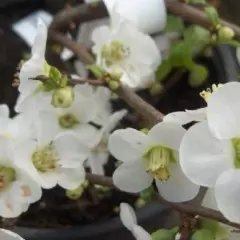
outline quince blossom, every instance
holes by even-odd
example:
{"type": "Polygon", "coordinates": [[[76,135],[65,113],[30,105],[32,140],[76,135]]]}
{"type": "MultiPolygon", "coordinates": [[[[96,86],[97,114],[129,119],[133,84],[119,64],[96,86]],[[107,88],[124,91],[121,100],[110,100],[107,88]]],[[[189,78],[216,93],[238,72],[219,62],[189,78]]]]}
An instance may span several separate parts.
{"type": "Polygon", "coordinates": [[[172,123],[165,123],[163,122],[156,125],[146,134],[131,128],[121,130],[117,130],[110,135],[109,142],[109,150],[114,157],[123,162],[115,171],[113,175],[114,184],[121,190],[129,192],[139,192],[150,186],[153,180],[155,180],[160,194],[166,199],[173,202],[180,202],[189,200],[195,197],[199,190],[199,186],[194,184],[183,174],[178,161],[178,152],[182,138],[186,131],[186,130],[179,125],[172,123]]]}
{"type": "Polygon", "coordinates": [[[186,176],[193,182],[202,186],[210,187],[214,188],[214,192],[218,207],[225,217],[234,222],[240,222],[240,209],[239,205],[240,193],[240,160],[239,152],[240,140],[239,136],[240,130],[240,117],[239,110],[240,94],[240,83],[232,82],[224,85],[212,93],[211,97],[208,102],[208,106],[206,112],[207,120],[196,124],[189,129],[183,138],[180,149],[180,164],[186,176]]]}
{"type": "Polygon", "coordinates": [[[123,224],[133,235],[137,240],[151,240],[152,238],[150,234],[139,225],[137,224],[137,220],[136,215],[133,208],[128,204],[126,203],[121,203],[120,206],[120,218],[123,224]]]}
{"type": "Polygon", "coordinates": [[[92,34],[92,41],[95,43],[92,49],[97,58],[96,63],[98,65],[108,72],[117,72],[121,73],[120,81],[124,84],[132,88],[144,88],[149,80],[151,79],[154,72],[161,61],[161,56],[155,43],[151,37],[139,31],[137,27],[133,23],[126,19],[116,12],[115,7],[111,13],[111,26],[101,26],[95,29],[92,34]]]}
{"type": "Polygon", "coordinates": [[[0,229],[0,239],[3,240],[25,240],[17,234],[11,231],[4,229],[0,229]]]}
{"type": "Polygon", "coordinates": [[[42,194],[41,189],[38,183],[31,178],[26,168],[24,171],[25,165],[20,165],[18,157],[15,153],[15,147],[12,141],[5,137],[0,136],[0,190],[1,194],[0,203],[0,216],[7,218],[11,218],[19,216],[23,212],[27,210],[30,204],[39,200],[42,194]]]}

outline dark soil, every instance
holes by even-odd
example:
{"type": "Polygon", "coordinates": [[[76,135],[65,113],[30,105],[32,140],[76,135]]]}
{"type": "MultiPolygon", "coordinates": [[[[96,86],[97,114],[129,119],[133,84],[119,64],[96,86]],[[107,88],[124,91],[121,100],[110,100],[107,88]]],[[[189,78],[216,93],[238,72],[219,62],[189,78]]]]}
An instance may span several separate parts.
{"type": "MultiPolygon", "coordinates": [[[[92,188],[87,188],[80,200],[69,200],[65,195],[65,191],[60,188],[44,191],[42,200],[36,203],[31,205],[29,210],[19,218],[18,225],[23,226],[50,228],[65,227],[94,223],[108,219],[116,215],[116,208],[122,202],[127,202],[133,205],[136,198],[124,193],[114,190],[110,190],[107,192],[103,192],[92,188]]],[[[27,9],[19,10],[19,15],[15,14],[11,11],[12,15],[8,15],[9,19],[5,16],[0,19],[0,79],[1,83],[0,94],[0,103],[7,103],[12,110],[17,96],[17,90],[12,88],[11,84],[17,65],[24,53],[30,51],[24,42],[13,33],[10,29],[9,21],[23,16],[26,12],[30,12],[37,7],[30,4],[27,9]]],[[[214,83],[218,82],[222,73],[218,66],[210,59],[201,59],[200,62],[205,64],[210,70],[209,80],[204,85],[199,88],[191,88],[187,82],[187,74],[183,75],[176,85],[170,89],[157,101],[158,97],[153,97],[146,92],[141,92],[140,95],[149,102],[154,105],[165,114],[173,111],[189,109],[195,109],[206,105],[199,95],[200,91],[209,87],[214,83]]],[[[128,118],[123,121],[124,126],[137,126],[138,118],[128,118]]],[[[129,107],[121,101],[112,102],[115,110],[119,109],[129,107]]],[[[49,57],[50,64],[59,66],[61,65],[54,55],[49,57]]],[[[114,164],[111,160],[109,164],[106,168],[107,174],[111,175],[114,164]]],[[[54,13],[60,6],[48,5],[54,13]]],[[[48,4],[55,1],[51,0],[46,2],[48,4]]],[[[37,0],[34,4],[39,4],[42,6],[37,0]]]]}

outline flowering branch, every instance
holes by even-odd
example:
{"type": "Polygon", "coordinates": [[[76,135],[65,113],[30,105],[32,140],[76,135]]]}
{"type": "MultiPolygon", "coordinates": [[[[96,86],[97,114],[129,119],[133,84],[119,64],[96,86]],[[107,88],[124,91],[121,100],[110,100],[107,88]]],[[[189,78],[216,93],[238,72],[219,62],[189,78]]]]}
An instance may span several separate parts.
{"type": "MultiPolygon", "coordinates": [[[[56,15],[50,27],[50,31],[65,31],[68,27],[70,22],[82,23],[88,21],[100,18],[107,16],[107,11],[103,3],[100,2],[96,5],[91,5],[83,4],[79,6],[63,10],[56,15]]],[[[165,0],[166,6],[171,13],[184,19],[185,20],[209,29],[212,26],[210,21],[206,14],[202,11],[177,0],[165,0]]],[[[219,23],[232,29],[235,33],[236,38],[240,39],[240,29],[238,26],[221,19],[219,23]]]]}
{"type": "MultiPolygon", "coordinates": [[[[164,199],[161,196],[157,195],[155,197],[155,201],[159,202],[168,206],[173,209],[178,211],[181,212],[188,213],[186,214],[197,216],[197,215],[208,218],[213,219],[233,227],[240,228],[240,224],[228,221],[219,211],[216,211],[212,209],[200,206],[192,205],[188,203],[173,203],[168,201],[164,199]]],[[[111,177],[101,176],[102,175],[91,174],[87,173],[86,178],[91,182],[94,184],[97,184],[113,188],[115,187],[113,183],[113,181],[111,177]]]]}

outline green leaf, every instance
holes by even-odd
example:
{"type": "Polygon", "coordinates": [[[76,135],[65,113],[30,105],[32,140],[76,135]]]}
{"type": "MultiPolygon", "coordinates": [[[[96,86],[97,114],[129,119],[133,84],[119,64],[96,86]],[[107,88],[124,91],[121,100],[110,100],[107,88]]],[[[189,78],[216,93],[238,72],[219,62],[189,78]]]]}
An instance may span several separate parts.
{"type": "Polygon", "coordinates": [[[62,75],[60,71],[55,67],[51,66],[49,72],[49,78],[52,80],[56,81],[56,82],[60,79],[62,75]]]}
{"type": "Polygon", "coordinates": [[[191,68],[193,64],[192,55],[192,50],[193,46],[191,42],[192,41],[183,41],[174,45],[171,49],[170,58],[169,58],[173,67],[184,67],[188,69],[190,69],[191,68]]]}
{"type": "Polygon", "coordinates": [[[205,66],[198,64],[194,64],[191,70],[188,81],[191,86],[193,87],[197,87],[201,85],[205,82],[207,78],[209,73],[207,68],[205,66]]]}
{"type": "Polygon", "coordinates": [[[215,240],[215,238],[212,234],[211,231],[210,231],[207,229],[200,229],[202,230],[198,230],[192,235],[191,240],[215,240]]]}
{"type": "Polygon", "coordinates": [[[173,234],[170,230],[166,229],[160,229],[156,231],[151,234],[152,238],[152,240],[174,240],[175,236],[175,234],[173,234]]]}
{"type": "Polygon", "coordinates": [[[170,61],[168,60],[164,60],[158,67],[155,74],[156,81],[160,83],[161,82],[164,80],[171,71],[172,69],[172,65],[170,61]]]}
{"type": "Polygon", "coordinates": [[[183,20],[181,18],[173,16],[174,15],[168,15],[167,20],[167,24],[165,28],[165,31],[168,32],[176,32],[181,33],[183,32],[185,28],[183,20]]]}
{"type": "Polygon", "coordinates": [[[177,226],[175,227],[174,227],[171,229],[170,230],[173,235],[176,235],[179,231],[179,227],[177,226]]]}
{"type": "Polygon", "coordinates": [[[184,34],[184,39],[190,41],[194,44],[203,43],[205,44],[209,42],[210,40],[210,36],[211,36],[209,31],[197,25],[191,25],[191,26],[185,29],[184,34]]]}
{"type": "Polygon", "coordinates": [[[218,44],[227,44],[233,47],[240,47],[240,42],[236,40],[228,40],[224,41],[218,41],[218,44]]]}
{"type": "Polygon", "coordinates": [[[102,68],[95,64],[91,65],[90,65],[85,68],[87,69],[93,73],[95,77],[99,79],[104,77],[105,73],[105,72],[102,68]]]}
{"type": "Polygon", "coordinates": [[[151,186],[141,192],[140,195],[140,196],[144,201],[148,203],[148,202],[152,202],[150,201],[152,200],[155,193],[154,188],[155,187],[151,186]]]}
{"type": "Polygon", "coordinates": [[[219,22],[219,16],[216,8],[212,6],[208,5],[208,6],[204,8],[206,9],[204,9],[206,14],[208,18],[215,27],[219,22]]]}

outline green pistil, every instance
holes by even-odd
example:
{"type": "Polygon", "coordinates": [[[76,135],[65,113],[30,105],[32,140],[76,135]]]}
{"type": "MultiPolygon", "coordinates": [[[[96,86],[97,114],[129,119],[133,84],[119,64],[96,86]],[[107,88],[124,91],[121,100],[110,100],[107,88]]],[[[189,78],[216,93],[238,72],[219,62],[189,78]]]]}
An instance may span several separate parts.
{"type": "Polygon", "coordinates": [[[74,114],[70,113],[67,113],[59,117],[59,124],[62,128],[66,129],[70,129],[73,128],[80,123],[80,122],[74,114]]]}

